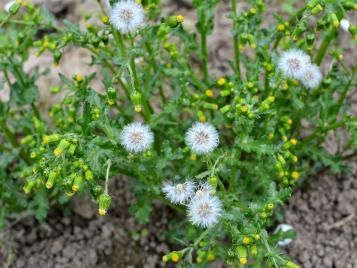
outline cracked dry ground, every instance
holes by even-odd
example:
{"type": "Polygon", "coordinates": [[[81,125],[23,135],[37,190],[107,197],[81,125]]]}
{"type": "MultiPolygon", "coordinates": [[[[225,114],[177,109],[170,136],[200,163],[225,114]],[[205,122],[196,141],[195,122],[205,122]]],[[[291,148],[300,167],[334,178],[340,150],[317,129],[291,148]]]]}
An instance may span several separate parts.
{"type": "MultiPolygon", "coordinates": [[[[122,178],[116,178],[113,183],[116,193],[113,203],[113,208],[107,218],[96,217],[96,208],[92,205],[90,200],[80,199],[73,203],[74,213],[65,217],[54,211],[45,224],[39,224],[30,216],[12,221],[5,231],[0,233],[0,267],[13,263],[7,267],[20,268],[82,268],[161,267],[160,257],[168,251],[170,246],[165,241],[165,233],[171,213],[160,205],[156,205],[153,220],[146,226],[139,225],[127,210],[133,200],[128,190],[128,181],[122,178]]],[[[352,165],[352,173],[337,176],[324,174],[310,179],[310,184],[298,189],[286,209],[286,222],[294,226],[298,233],[297,239],[287,248],[288,253],[303,267],[346,268],[357,267],[357,164],[355,161],[352,165]]],[[[230,45],[230,22],[225,16],[229,11],[229,1],[221,1],[217,13],[215,35],[209,39],[212,74],[221,75],[229,69],[222,63],[231,57],[232,49],[230,45]]],[[[89,58],[86,52],[70,49],[71,56],[65,57],[64,70],[55,70],[48,80],[43,81],[41,87],[45,88],[58,82],[57,71],[66,73],[71,72],[73,67],[82,71],[85,64],[74,66],[72,62],[82,62],[77,59],[89,58]]],[[[66,16],[78,20],[84,10],[95,10],[95,1],[84,0],[80,3],[73,0],[60,1],[48,0],[55,3],[64,17],[62,10],[58,5],[70,3],[72,12],[66,16]]],[[[189,5],[181,5],[178,1],[165,6],[165,10],[179,12],[185,15],[187,24],[193,26],[195,15],[189,5]]],[[[349,99],[355,102],[353,108],[356,115],[357,93],[349,99]]],[[[273,1],[269,8],[276,10],[279,6],[279,1],[273,1]]],[[[351,55],[357,54],[355,49],[347,46],[346,50],[351,55]]],[[[48,101],[48,94],[42,91],[43,100],[48,101]]],[[[51,63],[51,56],[40,61],[51,63]]],[[[346,61],[353,64],[354,57],[349,57],[346,61]]],[[[238,8],[243,9],[245,4],[241,3],[238,8]]]]}
{"type": "Polygon", "coordinates": [[[286,222],[293,225],[297,232],[297,238],[288,249],[289,254],[295,258],[305,268],[321,267],[332,268],[357,268],[357,205],[357,163],[352,163],[352,174],[348,174],[343,176],[334,176],[323,174],[320,176],[312,179],[311,186],[307,189],[301,189],[295,194],[287,208],[286,217],[286,222]]]}
{"type": "Polygon", "coordinates": [[[113,195],[113,206],[106,218],[97,216],[97,207],[92,204],[91,200],[80,198],[73,202],[73,214],[69,216],[63,216],[58,211],[51,214],[45,223],[39,224],[30,216],[24,217],[17,221],[12,221],[6,230],[0,233],[0,267],[27,268],[118,268],[142,267],[147,268],[162,267],[161,257],[170,250],[165,237],[170,212],[160,205],[156,205],[154,209],[157,213],[153,213],[150,223],[146,225],[141,225],[136,222],[133,216],[129,215],[128,209],[134,200],[128,188],[128,180],[120,176],[112,180],[111,187],[113,195]]]}

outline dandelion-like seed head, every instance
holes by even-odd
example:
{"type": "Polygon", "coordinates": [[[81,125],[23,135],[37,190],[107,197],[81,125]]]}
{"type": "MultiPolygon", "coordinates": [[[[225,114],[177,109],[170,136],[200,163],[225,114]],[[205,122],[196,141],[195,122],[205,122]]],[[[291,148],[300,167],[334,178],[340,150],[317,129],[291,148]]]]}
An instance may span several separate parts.
{"type": "Polygon", "coordinates": [[[190,180],[186,180],[184,183],[180,183],[176,184],[170,183],[171,182],[164,183],[162,190],[167,198],[173,203],[176,204],[183,204],[187,202],[194,195],[195,189],[195,183],[190,180]]]}
{"type": "Polygon", "coordinates": [[[291,50],[284,51],[281,55],[278,62],[278,66],[284,75],[290,78],[296,79],[300,79],[301,76],[309,65],[311,60],[309,55],[307,55],[304,51],[295,49],[289,49],[291,50]]]}
{"type": "Polygon", "coordinates": [[[211,185],[206,182],[198,185],[194,198],[203,198],[208,195],[214,194],[215,192],[215,191],[211,185]]]}
{"type": "Polygon", "coordinates": [[[140,29],[144,25],[145,17],[145,13],[143,7],[139,4],[132,0],[126,0],[117,2],[112,8],[111,11],[110,21],[112,25],[122,33],[125,34],[129,33],[133,33],[140,29]]]}
{"type": "Polygon", "coordinates": [[[211,152],[218,146],[219,142],[219,135],[216,129],[212,125],[208,123],[203,123],[197,122],[186,132],[186,143],[191,149],[194,153],[199,154],[206,154],[211,152]]]}
{"type": "Polygon", "coordinates": [[[16,3],[16,1],[14,0],[15,1],[10,1],[5,4],[4,9],[6,12],[10,12],[10,9],[12,5],[16,3]]]}
{"type": "Polygon", "coordinates": [[[136,153],[143,152],[150,148],[150,147],[154,140],[154,136],[152,132],[148,126],[143,124],[139,122],[134,122],[124,127],[121,134],[121,143],[126,150],[130,152],[136,153]]]}
{"type": "Polygon", "coordinates": [[[207,228],[212,226],[218,222],[222,211],[222,205],[220,200],[216,196],[208,195],[204,195],[200,198],[193,198],[188,206],[188,215],[191,222],[195,225],[199,226],[203,228],[207,228]]]}
{"type": "Polygon", "coordinates": [[[322,74],[318,66],[314,64],[310,64],[306,69],[302,75],[301,80],[302,84],[306,87],[309,88],[315,88],[319,86],[321,82],[322,78],[322,74]]]}
{"type": "Polygon", "coordinates": [[[346,19],[342,19],[340,22],[340,28],[346,32],[349,32],[350,24],[350,22],[346,19]]]}

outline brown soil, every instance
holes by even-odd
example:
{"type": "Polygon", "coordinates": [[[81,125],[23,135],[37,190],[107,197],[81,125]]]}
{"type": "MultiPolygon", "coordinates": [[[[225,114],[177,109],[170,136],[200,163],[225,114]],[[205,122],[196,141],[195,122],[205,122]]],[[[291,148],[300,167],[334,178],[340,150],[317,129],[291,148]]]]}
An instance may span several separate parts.
{"type": "Polygon", "coordinates": [[[90,268],[95,267],[100,268],[143,267],[147,268],[162,267],[161,257],[170,251],[165,238],[165,233],[167,229],[169,213],[162,205],[157,204],[153,210],[161,212],[154,213],[150,223],[146,225],[140,225],[128,212],[128,207],[133,203],[133,198],[127,186],[128,182],[125,178],[114,178],[110,189],[114,195],[112,208],[106,217],[98,216],[95,208],[91,201],[85,198],[79,198],[72,203],[74,212],[70,217],[63,217],[59,212],[55,212],[50,215],[47,222],[41,224],[37,223],[33,217],[24,217],[19,221],[10,223],[9,227],[0,234],[0,267],[24,268],[90,268]]]}
{"type": "Polygon", "coordinates": [[[291,200],[286,211],[286,222],[292,225],[297,230],[297,238],[288,249],[289,254],[306,268],[314,267],[349,268],[357,267],[357,176],[357,162],[352,163],[352,174],[347,174],[343,176],[334,176],[323,174],[312,181],[311,186],[307,189],[300,189],[291,200]]]}
{"type": "MultiPolygon", "coordinates": [[[[19,268],[63,268],[67,267],[76,268],[97,267],[101,268],[128,267],[161,267],[161,256],[170,250],[165,238],[170,212],[158,204],[149,225],[139,225],[127,211],[133,199],[128,190],[127,181],[122,178],[116,178],[113,183],[116,194],[113,204],[113,208],[107,217],[98,217],[90,199],[78,199],[72,204],[74,212],[71,216],[63,217],[58,211],[51,214],[47,223],[39,224],[30,216],[11,222],[7,229],[0,233],[0,266],[19,268]]],[[[334,176],[325,174],[311,179],[311,184],[298,190],[286,208],[286,222],[294,226],[298,233],[297,238],[287,250],[290,255],[304,267],[348,268],[357,267],[357,181],[357,166],[354,162],[352,175],[334,176]]],[[[229,1],[224,0],[220,2],[217,12],[216,26],[213,37],[209,37],[210,73],[219,76],[227,73],[228,69],[227,60],[232,58],[230,22],[225,16],[229,11],[229,1]]],[[[62,72],[68,75],[75,73],[86,73],[90,71],[85,63],[90,59],[88,53],[81,50],[70,49],[63,59],[59,69],[52,69],[52,75],[40,82],[39,87],[45,89],[60,82],[56,72],[62,72]]],[[[96,11],[96,1],[88,0],[79,1],[71,0],[48,0],[52,5],[51,9],[61,16],[77,21],[90,10],[96,11]]],[[[177,14],[182,13],[185,17],[185,25],[194,27],[195,12],[183,2],[190,3],[191,1],[181,0],[165,4],[164,10],[168,13],[173,11],[177,14]]],[[[33,58],[26,68],[31,68],[35,64],[51,67],[52,57],[44,55],[40,60],[33,58]]],[[[47,105],[54,101],[46,89],[41,93],[43,105],[47,105]]],[[[281,2],[275,1],[268,4],[269,11],[279,9],[281,2]]],[[[346,54],[352,55],[357,51],[349,46],[346,54]]],[[[347,64],[354,64],[354,57],[346,57],[347,64]]],[[[357,105],[353,105],[352,114],[357,115],[357,105]]],[[[242,10],[246,4],[239,2],[238,8],[242,10]]],[[[357,102],[357,94],[353,95],[352,101],[357,102]]],[[[0,0],[0,7],[8,1],[0,0]]],[[[92,87],[100,89],[100,82],[92,87]]],[[[334,148],[333,143],[329,143],[329,148],[334,148]]],[[[37,3],[44,0],[32,0],[37,3]]]]}

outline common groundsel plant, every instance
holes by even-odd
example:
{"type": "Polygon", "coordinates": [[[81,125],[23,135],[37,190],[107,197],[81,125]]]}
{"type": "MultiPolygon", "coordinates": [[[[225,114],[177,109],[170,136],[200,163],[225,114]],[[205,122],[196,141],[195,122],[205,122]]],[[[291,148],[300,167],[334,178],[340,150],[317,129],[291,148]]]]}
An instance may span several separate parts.
{"type": "Polygon", "coordinates": [[[136,2],[132,0],[98,1],[98,14],[87,15],[85,28],[67,21],[60,22],[44,8],[19,0],[0,14],[0,54],[1,88],[10,87],[9,99],[0,101],[0,175],[1,221],[24,211],[33,211],[38,220],[44,220],[51,205],[64,207],[73,196],[87,193],[98,206],[98,214],[110,216],[111,194],[109,179],[120,174],[129,177],[135,202],[129,209],[141,223],[147,222],[152,211],[154,202],[159,201],[177,211],[177,218],[173,220],[167,237],[177,245],[177,250],[163,256],[163,262],[174,262],[180,267],[206,267],[217,258],[232,267],[299,267],[278,250],[276,243],[288,233],[271,233],[270,229],[277,220],[275,209],[289,199],[295,186],[320,169],[328,167],[337,172],[344,170],[344,160],[355,156],[357,144],[357,119],[348,113],[347,95],[356,85],[355,68],[350,68],[344,63],[339,26],[350,33],[347,43],[357,39],[357,27],[348,23],[348,12],[356,11],[357,5],[354,1],[310,0],[287,19],[276,14],[273,22],[263,24],[266,6],[263,0],[251,0],[242,12],[237,12],[237,1],[232,0],[229,18],[232,23],[232,41],[234,55],[229,63],[231,68],[222,78],[211,75],[207,40],[214,28],[214,15],[219,0],[192,0],[197,16],[196,29],[185,26],[184,14],[162,16],[159,0],[136,2]],[[71,78],[59,73],[62,85],[42,89],[64,97],[44,112],[38,105],[39,93],[36,81],[49,72],[41,72],[39,67],[27,73],[23,67],[30,54],[52,53],[54,65],[59,65],[67,47],[82,47],[92,54],[90,65],[98,65],[99,73],[74,73],[71,78]],[[323,144],[328,134],[339,137],[341,127],[347,132],[347,141],[332,155],[324,149],[323,144]],[[103,90],[92,87],[91,81],[102,80],[103,90]],[[89,23],[99,17],[100,23],[89,23]]]}

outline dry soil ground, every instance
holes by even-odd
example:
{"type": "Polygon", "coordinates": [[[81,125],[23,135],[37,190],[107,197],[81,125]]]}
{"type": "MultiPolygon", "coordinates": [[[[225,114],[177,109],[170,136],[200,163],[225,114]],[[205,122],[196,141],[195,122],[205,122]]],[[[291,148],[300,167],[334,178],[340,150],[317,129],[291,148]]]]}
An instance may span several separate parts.
{"type": "MultiPolygon", "coordinates": [[[[169,218],[174,216],[170,211],[158,204],[155,210],[154,217],[148,225],[140,225],[128,213],[128,208],[133,199],[127,189],[127,178],[116,178],[113,183],[116,193],[109,217],[98,217],[90,200],[78,199],[73,203],[73,212],[70,216],[62,217],[59,212],[53,212],[46,223],[38,224],[30,215],[11,222],[5,231],[0,232],[0,265],[12,264],[8,267],[21,268],[63,268],[67,267],[76,268],[147,267],[161,267],[160,257],[169,250],[170,246],[165,241],[165,234],[169,218]]],[[[350,163],[353,172],[338,176],[323,174],[314,178],[309,178],[310,183],[299,189],[286,208],[286,222],[292,225],[298,232],[297,239],[286,249],[293,258],[304,267],[348,268],[357,267],[357,165],[355,161],[350,163]]],[[[213,36],[209,38],[210,56],[210,70],[212,74],[222,74],[228,70],[225,60],[231,58],[232,49],[229,30],[230,22],[224,15],[230,11],[228,1],[221,1],[217,13],[216,28],[213,36]]],[[[52,75],[41,81],[40,87],[46,88],[50,85],[55,85],[60,82],[56,74],[60,70],[68,75],[77,72],[87,72],[88,68],[85,63],[89,61],[89,54],[79,49],[70,49],[64,58],[60,69],[52,69],[52,75]]],[[[47,0],[47,5],[60,16],[79,21],[85,13],[96,10],[96,2],[91,0],[47,0]]],[[[185,15],[187,25],[194,25],[195,15],[188,5],[183,3],[191,1],[174,1],[164,7],[167,13],[174,11],[185,15]]],[[[51,66],[51,57],[44,56],[38,59],[33,57],[26,68],[31,68],[36,64],[51,66]]],[[[357,54],[355,47],[346,46],[346,54],[351,55],[347,60],[353,65],[357,54]]],[[[353,103],[352,112],[356,115],[357,95],[355,90],[350,99],[353,103]]],[[[49,98],[44,90],[42,97],[44,107],[55,100],[49,98]]],[[[269,2],[271,10],[279,9],[281,2],[269,2]]],[[[328,146],[334,148],[333,140],[328,146]]],[[[244,4],[239,4],[239,8],[244,8],[244,4]]],[[[6,2],[0,0],[0,6],[6,2]]]]}

